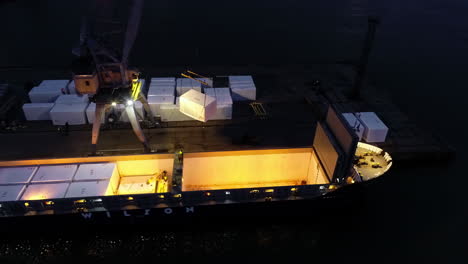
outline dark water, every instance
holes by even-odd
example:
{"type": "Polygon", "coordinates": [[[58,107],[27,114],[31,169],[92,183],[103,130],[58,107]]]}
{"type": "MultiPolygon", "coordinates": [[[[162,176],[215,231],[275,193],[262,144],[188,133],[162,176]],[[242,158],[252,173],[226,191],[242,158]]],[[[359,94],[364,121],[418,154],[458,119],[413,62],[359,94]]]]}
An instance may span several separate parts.
{"type": "MultiPolygon", "coordinates": [[[[358,59],[366,27],[367,16],[376,15],[381,17],[374,50],[370,60],[370,74],[379,88],[388,90],[401,108],[422,125],[441,135],[459,151],[457,160],[449,164],[421,164],[414,168],[401,168],[396,164],[390,173],[366,192],[366,203],[355,211],[316,216],[326,222],[338,226],[310,227],[303,225],[267,223],[243,229],[242,224],[225,226],[227,236],[233,235],[232,240],[219,238],[225,235],[223,230],[207,231],[203,227],[182,233],[162,233],[161,236],[177,236],[177,240],[204,245],[216,237],[222,243],[230,243],[231,252],[237,253],[244,249],[242,241],[249,240],[249,246],[271,256],[295,255],[299,244],[303,253],[311,251],[310,262],[319,254],[325,259],[364,260],[376,263],[424,263],[466,263],[467,201],[463,186],[466,139],[466,77],[468,66],[468,2],[453,0],[375,1],[361,0],[305,1],[195,1],[165,0],[161,1],[146,1],[140,33],[131,56],[131,63],[142,66],[264,64],[301,64],[353,60],[358,59]],[[242,236],[235,236],[243,230],[242,236]]],[[[71,59],[70,47],[78,40],[80,17],[88,1],[0,1],[1,40],[0,45],[0,66],[23,66],[41,68],[59,68],[67,66],[71,59]]],[[[68,242],[74,250],[55,254],[88,256],[111,255],[133,243],[135,234],[123,239],[117,234],[112,238],[92,239],[91,234],[83,245],[75,238],[68,242]],[[110,251],[93,254],[86,251],[103,239],[110,251]],[[115,247],[110,246],[112,239],[120,240],[115,247]]],[[[31,252],[40,252],[40,242],[25,239],[8,243],[24,242],[31,252]]],[[[214,255],[208,246],[196,246],[198,250],[214,255]]]]}

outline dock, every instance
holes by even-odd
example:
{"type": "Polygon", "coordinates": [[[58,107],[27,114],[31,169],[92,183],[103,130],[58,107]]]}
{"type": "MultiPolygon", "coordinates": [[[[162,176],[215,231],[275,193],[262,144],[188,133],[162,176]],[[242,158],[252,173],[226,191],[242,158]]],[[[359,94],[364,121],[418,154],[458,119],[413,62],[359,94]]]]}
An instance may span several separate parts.
{"type": "MultiPolygon", "coordinates": [[[[375,144],[390,153],[396,162],[435,161],[449,161],[454,155],[456,150],[431,131],[420,127],[415,120],[411,120],[383,93],[364,91],[360,99],[352,99],[348,94],[353,72],[351,65],[288,65],[272,67],[266,67],[247,65],[227,67],[205,67],[196,70],[210,76],[221,76],[247,74],[253,76],[257,89],[257,102],[262,108],[262,115],[258,115],[258,104],[254,107],[248,103],[235,103],[232,120],[209,121],[205,123],[196,121],[170,122],[162,123],[156,128],[143,128],[153,149],[160,153],[173,153],[179,149],[189,152],[294,147],[308,147],[312,146],[316,122],[322,119],[327,105],[332,104],[342,112],[355,112],[368,111],[375,112],[389,128],[386,143],[375,144]],[[336,69],[346,73],[337,78],[336,69]]],[[[25,122],[15,130],[0,129],[0,142],[2,146],[0,160],[64,157],[77,157],[89,155],[91,134],[91,125],[71,126],[69,136],[59,134],[56,127],[47,121],[25,122]]],[[[98,145],[98,150],[102,155],[137,154],[142,153],[143,148],[134,135],[129,125],[123,124],[112,128],[103,126],[98,145]]],[[[12,83],[22,90],[25,82],[24,75],[40,79],[58,79],[71,78],[61,71],[51,74],[49,70],[31,70],[27,75],[17,71],[7,75],[17,80],[12,83]]],[[[182,70],[177,68],[146,68],[143,72],[149,76],[178,76],[182,70]]],[[[0,77],[6,79],[4,70],[0,77]]]]}

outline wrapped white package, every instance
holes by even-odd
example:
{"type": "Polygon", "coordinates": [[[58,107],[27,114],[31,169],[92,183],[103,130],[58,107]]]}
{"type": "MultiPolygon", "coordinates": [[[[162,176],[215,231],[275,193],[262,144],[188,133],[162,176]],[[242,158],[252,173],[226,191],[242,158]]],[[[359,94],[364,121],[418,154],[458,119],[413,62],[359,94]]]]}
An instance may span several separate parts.
{"type": "Polygon", "coordinates": [[[68,188],[65,197],[68,198],[79,198],[86,197],[101,196],[114,195],[115,191],[112,188],[109,180],[96,180],[94,181],[88,181],[72,182],[68,188]]]}
{"type": "Polygon", "coordinates": [[[74,164],[70,164],[66,165],[50,165],[40,166],[30,183],[41,183],[60,182],[64,182],[71,181],[73,178],[77,169],[78,165],[74,164]]]}
{"type": "Polygon", "coordinates": [[[159,116],[160,114],[160,109],[161,105],[170,105],[174,104],[175,100],[175,96],[148,96],[147,100],[153,116],[159,116]]]}
{"type": "Polygon", "coordinates": [[[200,82],[187,78],[178,78],[176,88],[177,96],[180,96],[192,89],[197,91],[200,92],[202,91],[202,87],[200,82]]]}
{"type": "Polygon", "coordinates": [[[81,103],[88,103],[89,101],[89,99],[87,95],[86,95],[67,94],[64,95],[60,95],[56,100],[55,103],[58,104],[62,104],[81,103]]]}
{"type": "Polygon", "coordinates": [[[378,143],[385,142],[388,131],[388,128],[380,119],[374,112],[359,112],[355,114],[365,127],[363,138],[366,142],[373,143],[378,143]]]}
{"type": "Polygon", "coordinates": [[[79,125],[86,124],[86,110],[88,106],[88,103],[75,103],[73,104],[55,104],[50,113],[50,117],[54,125],[64,125],[68,122],[69,125],[79,125]]]}
{"type": "Polygon", "coordinates": [[[66,192],[70,183],[60,183],[38,184],[33,184],[28,186],[25,191],[20,200],[36,200],[53,199],[64,198],[66,192]]]}
{"type": "Polygon", "coordinates": [[[31,179],[36,171],[38,167],[36,166],[27,166],[25,167],[6,167],[0,168],[0,185],[11,184],[24,184],[29,183],[31,179]]]}
{"type": "Polygon", "coordinates": [[[49,111],[53,108],[54,104],[54,103],[28,103],[23,105],[23,111],[25,115],[26,120],[30,121],[45,120],[50,120],[50,116],[49,111]]]}
{"type": "Polygon", "coordinates": [[[19,200],[24,191],[26,187],[26,185],[0,185],[0,202],[13,201],[19,200]]]}
{"type": "Polygon", "coordinates": [[[88,164],[80,164],[76,173],[72,181],[87,181],[108,180],[113,191],[117,191],[118,186],[120,177],[117,167],[116,163],[92,163],[88,164]]]}
{"type": "Polygon", "coordinates": [[[180,97],[180,108],[179,110],[186,115],[200,121],[205,122],[211,119],[216,113],[216,99],[210,96],[201,93],[195,90],[191,89],[180,97]]]}

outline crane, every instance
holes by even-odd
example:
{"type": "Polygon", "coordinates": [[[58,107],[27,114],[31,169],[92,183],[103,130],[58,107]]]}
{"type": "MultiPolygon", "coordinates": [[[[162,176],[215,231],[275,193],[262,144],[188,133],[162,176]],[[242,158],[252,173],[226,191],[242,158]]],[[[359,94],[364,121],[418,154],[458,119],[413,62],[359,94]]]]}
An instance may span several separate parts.
{"type": "MultiPolygon", "coordinates": [[[[74,49],[73,53],[78,56],[73,63],[73,78],[77,93],[90,95],[90,100],[96,104],[95,116],[92,127],[91,150],[91,155],[96,155],[97,145],[102,119],[106,112],[118,104],[123,104],[129,120],[136,136],[143,145],[145,152],[151,152],[151,149],[138,121],[134,107],[134,101],[141,101],[147,113],[151,113],[146,97],[142,93],[138,69],[128,67],[129,55],[136,38],[142,14],[144,0],[132,0],[129,15],[121,49],[112,38],[121,31],[114,31],[106,32],[99,27],[99,21],[120,25],[108,20],[108,17],[97,17],[92,29],[87,18],[83,18],[80,31],[80,46],[74,49]]],[[[96,12],[111,12],[111,6],[97,6],[96,12]]],[[[110,5],[108,0],[98,0],[96,5],[110,5]]]]}

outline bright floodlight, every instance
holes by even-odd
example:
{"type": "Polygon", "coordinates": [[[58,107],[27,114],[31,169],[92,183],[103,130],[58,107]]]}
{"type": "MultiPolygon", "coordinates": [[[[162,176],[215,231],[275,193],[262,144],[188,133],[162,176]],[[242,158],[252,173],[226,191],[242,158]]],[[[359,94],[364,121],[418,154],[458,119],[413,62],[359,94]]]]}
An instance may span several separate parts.
{"type": "Polygon", "coordinates": [[[127,100],[127,106],[132,106],[133,105],[133,101],[131,100],[127,100]]]}
{"type": "Polygon", "coordinates": [[[116,102],[112,102],[111,104],[112,106],[116,106],[118,104],[116,102]]]}

